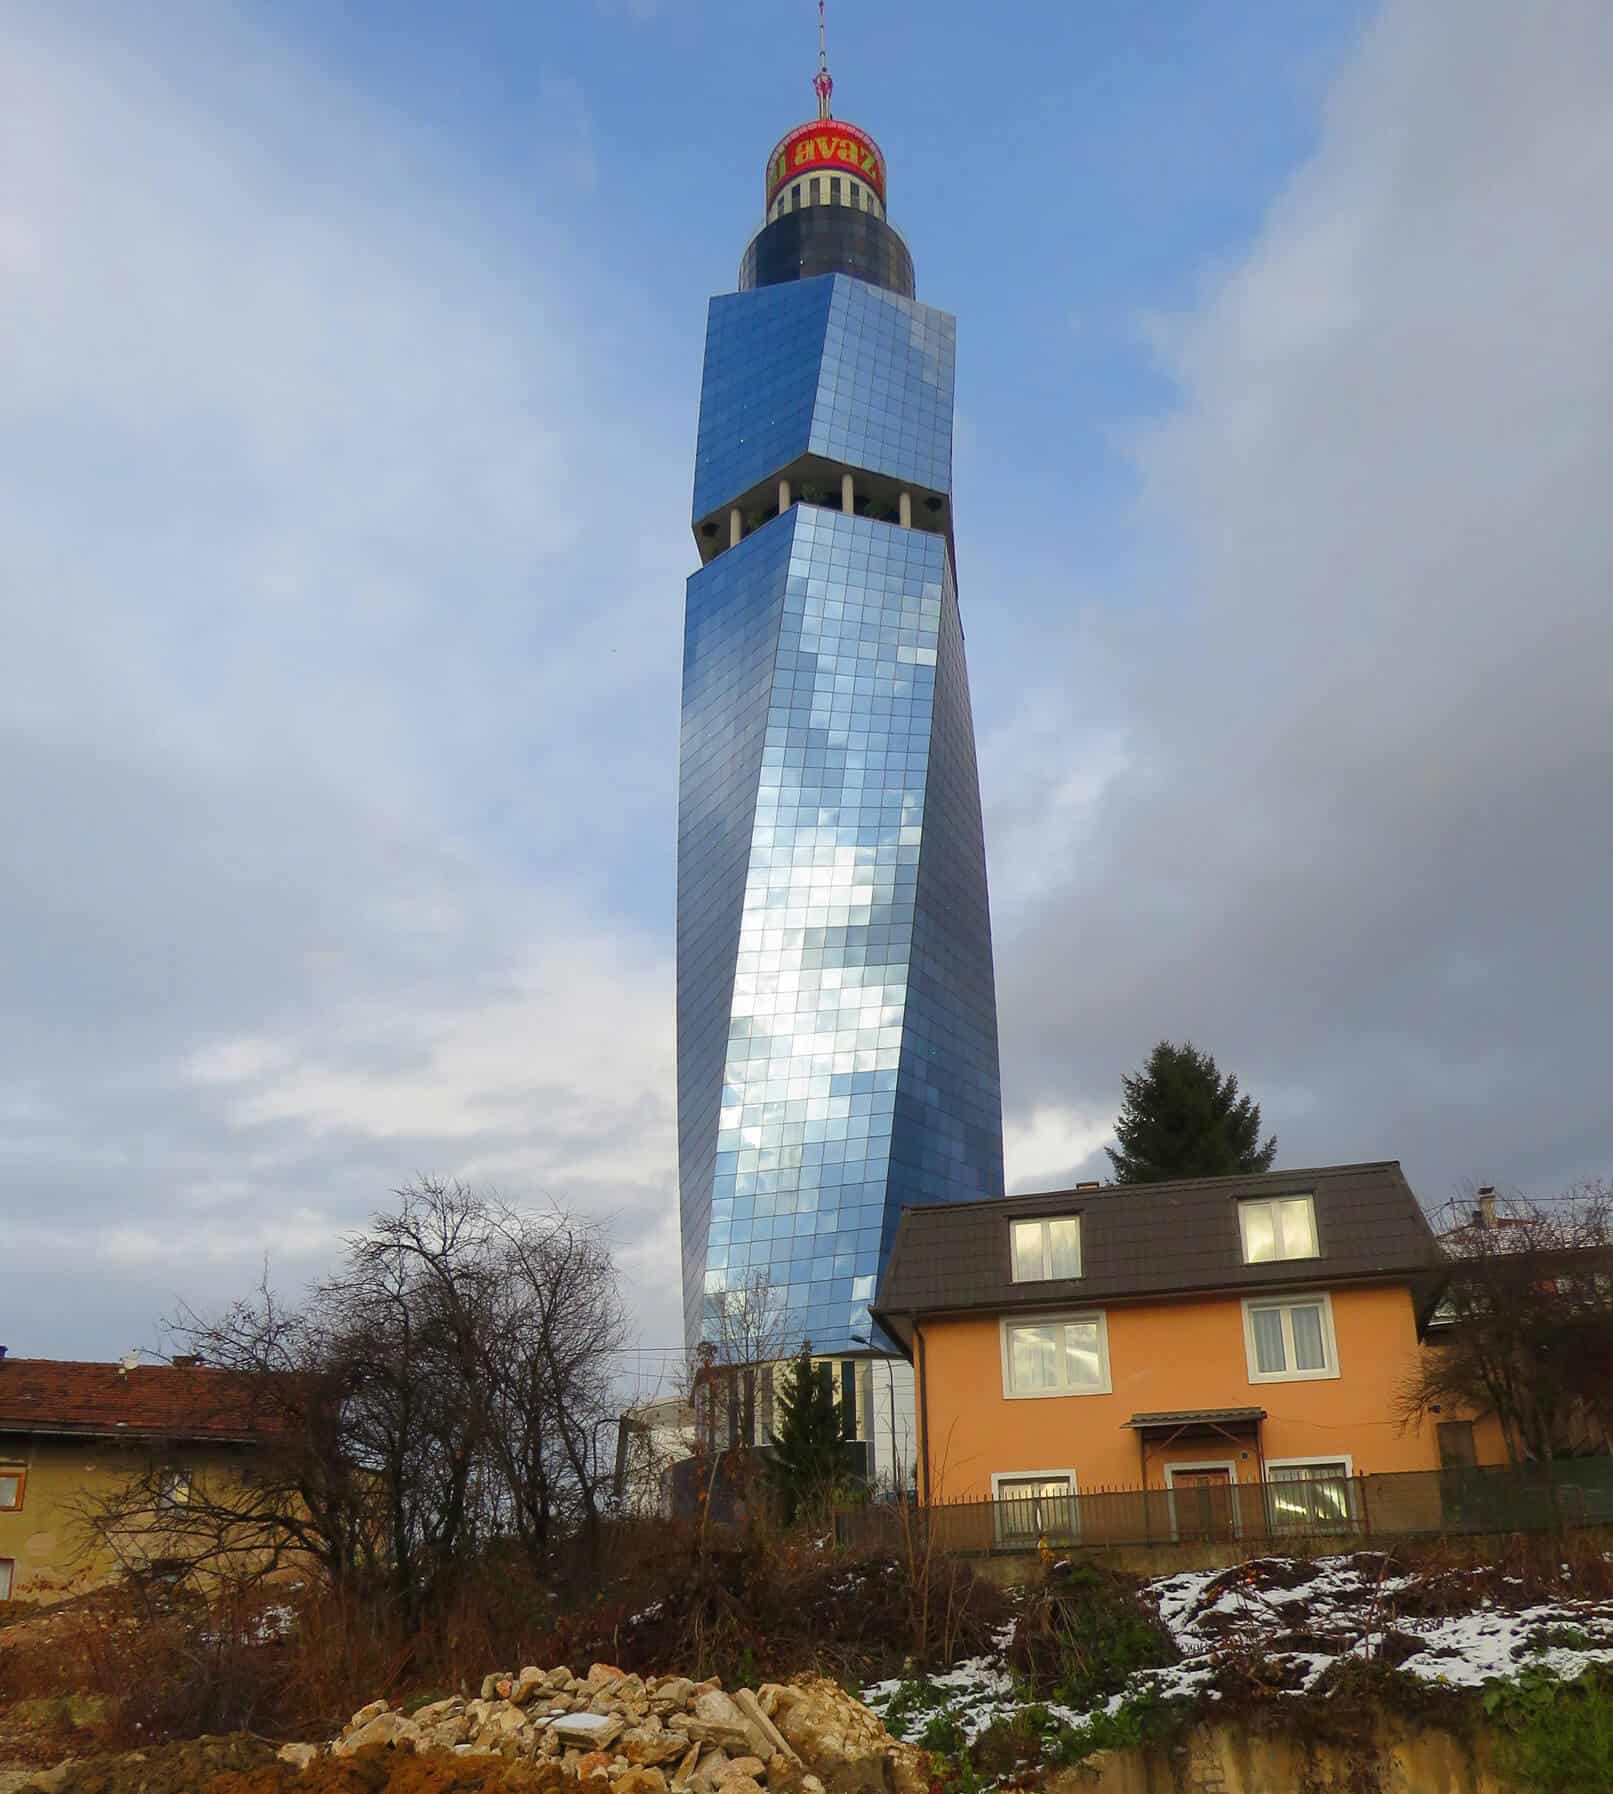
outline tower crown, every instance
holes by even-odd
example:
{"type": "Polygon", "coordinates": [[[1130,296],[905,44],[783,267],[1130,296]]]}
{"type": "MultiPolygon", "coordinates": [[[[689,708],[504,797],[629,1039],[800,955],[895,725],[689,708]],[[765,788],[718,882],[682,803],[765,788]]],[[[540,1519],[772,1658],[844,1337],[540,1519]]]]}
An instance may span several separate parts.
{"type": "Polygon", "coordinates": [[[831,114],[834,83],[828,72],[823,19],[823,0],[819,0],[819,68],[812,85],[818,100],[818,117],[789,130],[769,155],[764,176],[764,222],[742,258],[739,281],[741,291],[839,272],[912,299],[915,291],[911,254],[886,217],[887,176],[885,158],[870,133],[831,114]]]}
{"type": "Polygon", "coordinates": [[[884,218],[887,188],[885,159],[872,136],[857,126],[832,117],[803,123],[784,135],[769,156],[765,178],[765,208],[770,221],[787,211],[814,204],[843,204],[884,218]]]}

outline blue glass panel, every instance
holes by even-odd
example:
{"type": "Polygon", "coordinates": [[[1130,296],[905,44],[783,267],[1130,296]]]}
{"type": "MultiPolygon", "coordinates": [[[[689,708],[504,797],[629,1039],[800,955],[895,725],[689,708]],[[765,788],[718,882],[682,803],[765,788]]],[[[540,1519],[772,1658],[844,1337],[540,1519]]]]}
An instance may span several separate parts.
{"type": "Polygon", "coordinates": [[[710,302],[696,459],[693,515],[698,521],[795,460],[807,447],[833,287],[833,276],[714,298],[710,302]]]}
{"type": "Polygon", "coordinates": [[[820,1350],[844,1349],[866,1324],[865,1306],[902,1203],[976,1198],[1002,1192],[1000,1095],[983,839],[961,634],[946,539],[799,504],[690,580],[680,844],[679,927],[680,1182],[690,1343],[708,1322],[708,1298],[743,1287],[765,1264],[777,1301],[820,1350]],[[741,1259],[711,1221],[715,1183],[727,1170],[756,1182],[753,1246],[741,1259]]]}

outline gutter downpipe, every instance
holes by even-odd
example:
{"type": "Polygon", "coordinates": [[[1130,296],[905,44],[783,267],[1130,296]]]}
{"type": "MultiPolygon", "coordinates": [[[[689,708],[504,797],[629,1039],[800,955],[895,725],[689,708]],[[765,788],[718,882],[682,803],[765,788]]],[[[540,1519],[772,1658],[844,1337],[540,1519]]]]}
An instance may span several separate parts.
{"type": "Polygon", "coordinates": [[[930,1465],[930,1440],[927,1407],[926,1355],[921,1326],[916,1315],[912,1317],[918,1374],[919,1416],[921,1443],[922,1494],[923,1504],[928,1507],[932,1500],[930,1465]]]}

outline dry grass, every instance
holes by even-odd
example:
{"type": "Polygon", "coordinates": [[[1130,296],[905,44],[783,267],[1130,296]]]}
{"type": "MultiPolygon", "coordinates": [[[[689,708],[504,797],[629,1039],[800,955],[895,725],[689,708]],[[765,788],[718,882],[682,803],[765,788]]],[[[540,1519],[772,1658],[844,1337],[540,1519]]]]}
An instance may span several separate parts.
{"type": "MultiPolygon", "coordinates": [[[[63,1753],[233,1732],[321,1740],[370,1699],[475,1692],[487,1671],[529,1663],[587,1665],[601,1659],[641,1671],[720,1675],[732,1686],[813,1669],[851,1683],[903,1672],[914,1657],[910,1615],[921,1607],[935,1615],[922,1655],[932,1664],[985,1649],[1007,1610],[1001,1591],[959,1564],[922,1567],[945,1582],[944,1599],[914,1602],[909,1564],[893,1557],[851,1559],[790,1539],[696,1533],[661,1525],[622,1528],[606,1556],[610,1574],[555,1589],[507,1559],[486,1561],[432,1610],[427,1626],[411,1630],[385,1601],[259,1592],[212,1604],[148,1601],[131,1589],[84,1599],[0,1635],[0,1686],[12,1701],[80,1695],[91,1704],[52,1707],[63,1753]]],[[[56,1724],[41,1707],[32,1723],[56,1724]]]]}

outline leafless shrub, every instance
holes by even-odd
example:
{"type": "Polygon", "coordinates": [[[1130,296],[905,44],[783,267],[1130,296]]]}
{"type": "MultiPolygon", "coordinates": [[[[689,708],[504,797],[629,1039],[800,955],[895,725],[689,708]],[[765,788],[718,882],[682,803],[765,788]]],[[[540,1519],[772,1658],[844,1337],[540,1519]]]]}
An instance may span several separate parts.
{"type": "Polygon", "coordinates": [[[1613,1435],[1613,1189],[1602,1182],[1580,1186],[1552,1203],[1517,1196],[1498,1206],[1493,1199],[1455,1204],[1435,1222],[1451,1264],[1431,1348],[1401,1391],[1400,1414],[1407,1424],[1441,1413],[1492,1415],[1499,1421],[1513,1464],[1543,1463],[1582,1451],[1607,1450],[1613,1435]]]}

